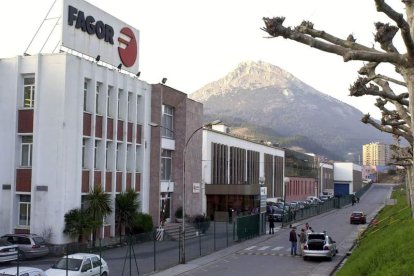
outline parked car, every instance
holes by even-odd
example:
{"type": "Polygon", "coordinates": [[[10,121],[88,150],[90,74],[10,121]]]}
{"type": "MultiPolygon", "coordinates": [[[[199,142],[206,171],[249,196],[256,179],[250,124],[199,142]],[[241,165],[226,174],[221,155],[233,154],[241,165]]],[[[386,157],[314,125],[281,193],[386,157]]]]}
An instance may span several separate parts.
{"type": "Polygon", "coordinates": [[[272,213],[268,214],[272,216],[273,216],[274,221],[279,222],[281,222],[284,216],[286,218],[288,216],[287,211],[282,209],[275,206],[272,206],[272,213]]]}
{"type": "Polygon", "coordinates": [[[33,258],[45,256],[49,255],[49,249],[43,237],[33,234],[9,234],[2,236],[2,238],[13,244],[18,246],[19,250],[19,255],[20,259],[33,258]]]}
{"type": "Polygon", "coordinates": [[[310,257],[324,257],[330,260],[337,254],[337,250],[336,243],[333,239],[324,232],[320,233],[314,233],[316,232],[307,234],[307,238],[302,255],[305,260],[310,257]]]}
{"type": "MultiPolygon", "coordinates": [[[[19,269],[19,274],[18,276],[47,276],[45,272],[41,269],[32,267],[28,267],[20,266],[19,269]]],[[[9,267],[11,268],[1,269],[0,270],[0,275],[9,276],[17,276],[17,271],[17,267],[9,267]]]]}
{"type": "Polygon", "coordinates": [[[364,212],[360,211],[355,211],[351,213],[350,218],[350,224],[358,223],[359,224],[366,224],[366,216],[364,212]]]}
{"type": "Polygon", "coordinates": [[[78,253],[63,257],[53,265],[50,269],[46,270],[46,276],[65,276],[68,269],[70,276],[75,276],[98,275],[105,276],[109,275],[109,269],[107,263],[100,256],[95,254],[82,253],[78,253]]]}
{"type": "Polygon", "coordinates": [[[320,195],[320,200],[325,201],[329,200],[331,198],[327,195],[322,195],[321,197],[320,195]]]}
{"type": "Polygon", "coordinates": [[[16,245],[11,244],[11,243],[4,239],[0,239],[0,263],[3,262],[7,262],[15,260],[17,260],[18,256],[18,246],[16,245]]]}

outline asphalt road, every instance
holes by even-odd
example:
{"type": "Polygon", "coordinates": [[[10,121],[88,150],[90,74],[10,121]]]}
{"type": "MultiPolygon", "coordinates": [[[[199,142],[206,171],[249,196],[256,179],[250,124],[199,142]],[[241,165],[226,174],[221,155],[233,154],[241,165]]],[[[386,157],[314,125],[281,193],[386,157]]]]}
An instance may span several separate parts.
{"type": "MultiPolygon", "coordinates": [[[[305,261],[300,257],[290,257],[290,245],[288,238],[290,229],[285,228],[281,229],[280,224],[276,224],[275,235],[264,235],[244,242],[234,243],[230,236],[222,236],[214,242],[208,235],[201,238],[186,242],[187,259],[192,260],[183,265],[178,265],[179,261],[178,242],[172,241],[157,243],[156,251],[163,252],[154,259],[154,243],[147,243],[134,247],[133,255],[129,255],[129,250],[133,249],[126,246],[103,251],[103,257],[108,263],[111,276],[134,275],[142,275],[152,274],[157,275],[212,275],[216,276],[225,275],[258,275],[262,276],[271,275],[328,275],[327,271],[332,271],[351,247],[356,236],[366,225],[351,225],[348,220],[352,211],[361,210],[368,214],[368,222],[385,203],[387,197],[391,192],[392,186],[375,184],[362,197],[359,203],[325,213],[307,220],[296,222],[295,225],[299,230],[307,221],[315,231],[327,231],[338,244],[339,252],[332,262],[321,259],[305,261]],[[152,273],[155,265],[157,271],[167,269],[158,273],[152,273]],[[206,255],[215,249],[220,251],[206,255]],[[201,253],[204,257],[198,258],[201,253]]],[[[23,261],[21,265],[37,267],[46,270],[59,258],[52,257],[39,259],[23,261]]],[[[13,263],[6,266],[0,264],[0,268],[16,265],[13,263]]]]}
{"type": "Polygon", "coordinates": [[[240,246],[234,252],[221,256],[218,254],[214,260],[210,259],[205,262],[201,260],[196,260],[185,265],[181,265],[171,269],[154,274],[155,275],[198,275],[212,275],[216,276],[227,275],[258,275],[262,276],[289,275],[329,275],[341,261],[352,246],[354,240],[358,234],[367,225],[351,225],[349,222],[349,216],[353,211],[360,210],[368,214],[368,221],[370,221],[384,204],[392,189],[392,185],[382,185],[376,184],[368,191],[363,195],[359,203],[325,213],[307,220],[295,223],[299,230],[307,221],[315,231],[326,231],[337,242],[339,251],[338,255],[331,261],[320,259],[313,259],[305,262],[300,256],[292,257],[290,254],[290,245],[288,238],[290,229],[280,229],[273,235],[267,235],[267,238],[261,237],[249,242],[244,246],[240,246]]]}

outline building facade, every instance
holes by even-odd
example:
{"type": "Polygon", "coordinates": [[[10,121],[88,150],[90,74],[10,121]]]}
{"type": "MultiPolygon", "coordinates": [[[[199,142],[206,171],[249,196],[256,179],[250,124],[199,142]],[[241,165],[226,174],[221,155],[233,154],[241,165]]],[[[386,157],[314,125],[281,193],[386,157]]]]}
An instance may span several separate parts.
{"type": "Polygon", "coordinates": [[[373,143],[371,143],[363,145],[363,165],[370,166],[387,166],[390,161],[391,155],[390,149],[389,145],[384,144],[377,142],[373,143]]]}
{"type": "MultiPolygon", "coordinates": [[[[4,115],[0,120],[3,129],[1,135],[0,181],[2,185],[0,192],[0,233],[41,233],[48,229],[53,233],[51,243],[60,244],[68,242],[69,238],[63,235],[65,213],[72,209],[81,207],[84,196],[92,189],[100,185],[111,196],[113,208],[116,194],[131,188],[139,193],[142,212],[148,212],[150,208],[149,191],[150,135],[151,86],[138,79],[74,55],[64,53],[58,54],[27,56],[0,60],[1,83],[0,109],[4,115]]],[[[101,234],[102,237],[114,236],[116,229],[114,211],[105,221],[101,234]]]]}
{"type": "Polygon", "coordinates": [[[282,197],[283,193],[284,165],[284,150],[279,148],[251,141],[229,134],[225,127],[218,125],[210,129],[207,128],[203,129],[202,176],[202,190],[205,190],[205,196],[199,204],[202,208],[203,212],[212,219],[223,220],[227,219],[228,214],[228,210],[233,210],[239,214],[248,214],[259,211],[260,205],[260,194],[261,187],[266,189],[266,197],[282,197]]]}
{"type": "Polygon", "coordinates": [[[202,104],[188,98],[187,94],[176,90],[163,84],[155,84],[152,89],[151,120],[153,126],[151,129],[151,139],[152,139],[149,194],[151,202],[149,212],[153,218],[154,225],[158,225],[162,221],[167,222],[174,221],[174,216],[175,212],[178,208],[183,206],[183,188],[186,192],[185,209],[186,214],[190,216],[202,213],[200,203],[200,191],[193,193],[193,184],[201,182],[201,157],[202,137],[201,133],[203,110],[202,104]],[[185,172],[185,183],[183,186],[184,176],[185,172]],[[186,147],[186,155],[183,154],[186,147]],[[194,131],[197,132],[191,137],[194,131]],[[184,158],[185,160],[185,170],[184,167],[184,158]]]}
{"type": "Polygon", "coordinates": [[[349,162],[334,162],[334,196],[340,196],[352,194],[358,191],[362,188],[362,166],[349,162]]]}
{"type": "Polygon", "coordinates": [[[316,156],[291,150],[285,149],[285,174],[289,180],[286,187],[286,193],[285,197],[287,202],[301,200],[307,199],[307,196],[319,196],[320,190],[318,183],[318,160],[316,156]]]}

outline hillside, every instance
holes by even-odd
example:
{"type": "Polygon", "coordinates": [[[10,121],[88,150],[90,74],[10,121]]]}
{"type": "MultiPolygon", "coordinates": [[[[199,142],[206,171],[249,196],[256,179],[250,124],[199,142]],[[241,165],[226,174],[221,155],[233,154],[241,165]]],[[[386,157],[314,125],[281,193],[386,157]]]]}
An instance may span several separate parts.
{"type": "Polygon", "coordinates": [[[279,144],[284,147],[298,147],[308,151],[327,156],[335,160],[346,160],[349,153],[361,154],[363,144],[375,141],[387,143],[392,143],[391,136],[380,132],[372,127],[364,124],[360,120],[363,115],[361,111],[349,105],[318,91],[277,66],[260,61],[258,62],[243,62],[235,69],[222,78],[205,86],[191,94],[191,98],[203,103],[204,107],[205,121],[213,119],[220,119],[241,135],[259,140],[268,140],[279,144]]]}

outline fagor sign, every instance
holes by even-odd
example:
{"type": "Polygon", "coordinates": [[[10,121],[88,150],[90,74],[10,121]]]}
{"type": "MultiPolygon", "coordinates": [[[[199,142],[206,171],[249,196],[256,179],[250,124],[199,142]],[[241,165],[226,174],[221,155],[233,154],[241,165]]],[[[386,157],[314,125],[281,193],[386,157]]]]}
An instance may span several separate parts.
{"type": "Polygon", "coordinates": [[[92,5],[82,0],[64,0],[63,21],[62,41],[62,45],[66,47],[88,55],[92,57],[100,56],[101,60],[117,67],[122,64],[121,68],[136,74],[138,71],[138,49],[139,31],[92,5]]]}
{"type": "Polygon", "coordinates": [[[101,21],[95,21],[94,17],[89,15],[85,17],[84,12],[79,10],[74,7],[69,5],[68,8],[68,23],[71,27],[75,22],[75,28],[79,29],[91,35],[95,33],[98,39],[104,39],[104,41],[114,45],[113,37],[114,35],[114,30],[111,25],[106,24],[101,21]]]}

